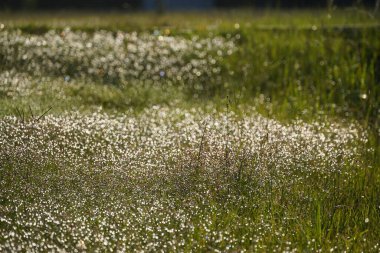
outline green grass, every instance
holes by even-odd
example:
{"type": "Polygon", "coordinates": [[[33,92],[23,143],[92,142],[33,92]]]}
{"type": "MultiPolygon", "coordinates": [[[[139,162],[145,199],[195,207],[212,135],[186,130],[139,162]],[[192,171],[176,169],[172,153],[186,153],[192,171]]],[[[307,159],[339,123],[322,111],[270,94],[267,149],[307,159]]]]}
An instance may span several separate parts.
{"type": "MultiPolygon", "coordinates": [[[[43,251],[63,249],[70,251],[92,250],[111,251],[230,251],[267,252],[295,250],[305,252],[325,251],[374,252],[379,250],[380,220],[380,25],[378,16],[362,8],[326,11],[260,11],[256,10],[203,13],[176,13],[159,16],[153,13],[56,13],[1,13],[0,20],[2,35],[20,30],[17,39],[33,38],[38,40],[53,30],[62,37],[83,33],[91,37],[78,39],[83,45],[92,41],[91,33],[111,40],[120,31],[154,35],[148,42],[160,43],[160,36],[171,36],[175,39],[188,41],[191,51],[174,64],[178,72],[194,59],[203,72],[190,73],[188,79],[178,79],[167,69],[164,77],[154,79],[155,72],[134,77],[128,72],[117,75],[107,70],[107,61],[92,71],[91,59],[70,53],[77,44],[67,45],[67,51],[47,46],[52,53],[38,51],[40,47],[29,47],[25,52],[36,58],[23,58],[26,45],[16,42],[0,45],[0,200],[0,250],[22,251],[28,248],[43,251]],[[216,36],[235,43],[234,52],[218,57],[217,50],[201,48],[207,57],[197,55],[189,40],[196,37],[207,40],[216,36]],[[105,35],[98,30],[111,31],[113,36],[105,35]],[[202,59],[213,58],[203,66],[202,59]],[[210,75],[214,67],[221,70],[210,75]]],[[[117,57],[109,43],[93,50],[95,60],[107,55],[117,57]]],[[[133,61],[133,51],[128,51],[128,40],[120,46],[133,61]]],[[[161,64],[161,58],[152,56],[154,64],[161,64]]]]}
{"type": "Polygon", "coordinates": [[[198,33],[208,33],[209,31],[228,30],[234,29],[236,22],[242,27],[251,27],[260,29],[283,28],[295,27],[310,28],[314,25],[321,26],[337,27],[364,26],[379,26],[378,16],[369,10],[351,8],[344,10],[333,10],[329,12],[322,10],[299,11],[295,10],[284,11],[262,10],[242,10],[199,12],[169,13],[162,15],[157,15],[154,13],[125,13],[121,12],[101,13],[66,12],[44,13],[29,13],[11,13],[3,12],[0,18],[0,22],[11,28],[23,28],[30,31],[45,31],[49,29],[62,29],[68,26],[76,29],[93,31],[99,29],[133,31],[151,31],[155,29],[168,29],[175,33],[190,31],[195,31],[198,33]]]}

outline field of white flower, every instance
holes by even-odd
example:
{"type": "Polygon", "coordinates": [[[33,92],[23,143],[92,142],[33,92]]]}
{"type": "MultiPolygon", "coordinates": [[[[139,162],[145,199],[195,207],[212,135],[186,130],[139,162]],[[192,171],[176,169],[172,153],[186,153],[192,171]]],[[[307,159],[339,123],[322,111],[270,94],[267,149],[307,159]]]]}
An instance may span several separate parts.
{"type": "MultiPolygon", "coordinates": [[[[304,105],[308,97],[300,94],[306,87],[297,79],[302,67],[313,63],[304,55],[291,54],[282,48],[278,34],[268,30],[251,35],[246,31],[236,32],[235,19],[231,31],[171,35],[166,28],[154,28],[152,32],[132,32],[97,30],[91,32],[68,28],[51,30],[41,33],[29,33],[13,27],[0,26],[0,142],[0,252],[299,252],[361,252],[378,252],[380,248],[380,180],[377,118],[370,118],[377,105],[373,98],[378,92],[369,85],[367,93],[360,92],[359,101],[368,101],[365,123],[353,112],[344,109],[353,104],[344,104],[335,93],[325,94],[322,86],[312,87],[321,94],[315,109],[304,105]],[[277,98],[254,85],[264,82],[270,94],[274,86],[263,69],[259,74],[255,61],[262,60],[265,54],[267,58],[262,63],[287,85],[287,107],[275,102],[277,98]],[[303,105],[302,110],[295,119],[289,105],[303,105]],[[324,108],[321,103],[334,96],[338,99],[324,108]],[[279,54],[289,54],[288,60],[273,61],[279,54]],[[260,51],[257,59],[249,57],[256,53],[251,46],[260,51]],[[271,38],[260,44],[254,39],[271,38]],[[284,111],[288,110],[288,120],[284,120],[284,111]],[[334,108],[334,115],[325,108],[334,108]],[[297,65],[291,62],[297,56],[297,65]],[[259,89],[258,96],[252,94],[259,89]]],[[[376,80],[378,74],[365,65],[359,73],[368,73],[360,79],[376,80]]],[[[323,39],[339,37],[334,50],[343,50],[340,35],[325,33],[323,39]]],[[[339,67],[334,64],[330,84],[341,74],[339,67]]],[[[310,46],[306,50],[313,50],[308,56],[317,58],[317,48],[310,46]]],[[[307,38],[311,32],[302,30],[299,34],[307,38]]],[[[323,66],[319,58],[314,65],[323,66]]],[[[322,80],[316,77],[310,82],[322,80]]],[[[343,85],[342,80],[334,86],[343,85]]]]}
{"type": "Polygon", "coordinates": [[[195,36],[190,39],[162,35],[158,32],[154,35],[133,33],[98,31],[91,35],[84,32],[72,32],[69,28],[60,32],[52,31],[42,35],[31,35],[23,34],[19,31],[2,31],[0,38],[2,61],[10,70],[19,70],[39,76],[44,75],[53,75],[64,76],[67,80],[73,77],[89,77],[106,81],[123,83],[135,79],[156,81],[163,78],[170,82],[188,83],[196,78],[198,83],[204,79],[217,77],[221,70],[217,62],[225,55],[231,55],[235,49],[233,39],[227,40],[221,37],[214,37],[202,39],[195,36]]]}
{"type": "MultiPolygon", "coordinates": [[[[337,193],[329,178],[339,174],[346,180],[352,179],[360,170],[358,157],[367,137],[354,125],[346,126],[297,123],[285,125],[255,114],[238,117],[232,113],[223,115],[216,112],[210,116],[199,110],[188,111],[158,107],[154,107],[136,116],[95,113],[88,115],[72,112],[65,115],[23,120],[16,117],[4,117],[0,123],[0,140],[1,144],[0,161],[2,165],[2,200],[6,203],[2,210],[2,225],[0,232],[3,239],[2,250],[18,250],[27,249],[39,251],[64,249],[71,252],[78,248],[99,249],[103,247],[122,251],[136,249],[144,251],[202,249],[200,242],[224,251],[261,240],[270,233],[274,233],[280,242],[288,224],[299,218],[290,213],[284,214],[280,222],[283,226],[271,228],[266,217],[252,217],[250,213],[264,204],[269,212],[272,205],[297,208],[306,207],[318,200],[306,191],[299,191],[298,187],[311,187],[326,196],[334,197],[337,193]],[[226,215],[221,207],[226,206],[232,211],[227,215],[243,215],[232,218],[219,230],[217,215],[226,215]],[[350,171],[345,170],[345,166],[359,169],[350,171]]],[[[278,249],[292,249],[291,244],[285,247],[281,242],[278,249]]],[[[309,249],[315,250],[315,244],[310,244],[309,249]]]]}

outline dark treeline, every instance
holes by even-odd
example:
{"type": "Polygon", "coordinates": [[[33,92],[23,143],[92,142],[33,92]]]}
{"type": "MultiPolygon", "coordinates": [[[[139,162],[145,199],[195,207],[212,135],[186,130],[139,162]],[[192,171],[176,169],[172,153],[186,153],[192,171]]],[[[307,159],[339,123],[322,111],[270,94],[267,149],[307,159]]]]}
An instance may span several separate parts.
{"type": "Polygon", "coordinates": [[[339,7],[358,6],[374,6],[376,1],[377,0],[306,0],[308,1],[302,0],[240,0],[236,1],[226,0],[217,0],[217,5],[220,7],[228,7],[232,8],[236,6],[249,6],[259,8],[316,8],[314,7],[323,8],[331,5],[339,7]]]}
{"type": "MultiPolygon", "coordinates": [[[[0,9],[20,10],[37,9],[143,9],[144,4],[144,0],[0,0],[0,9]]],[[[375,5],[376,0],[307,0],[309,1],[301,0],[212,0],[216,8],[236,8],[244,6],[248,6],[258,8],[323,8],[330,5],[341,7],[352,6],[369,6],[371,7],[375,5]]],[[[165,2],[165,0],[156,0],[157,3],[161,2],[165,2]]]]}
{"type": "Polygon", "coordinates": [[[135,9],[139,8],[141,4],[139,0],[0,0],[0,8],[13,9],[11,10],[34,9],[135,9]]]}

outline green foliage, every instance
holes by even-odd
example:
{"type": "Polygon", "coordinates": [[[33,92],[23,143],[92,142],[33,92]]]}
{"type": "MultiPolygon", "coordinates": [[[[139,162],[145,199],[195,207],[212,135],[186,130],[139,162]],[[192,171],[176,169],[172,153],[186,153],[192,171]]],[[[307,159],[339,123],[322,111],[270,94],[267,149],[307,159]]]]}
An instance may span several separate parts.
{"type": "Polygon", "coordinates": [[[242,88],[247,98],[263,94],[279,105],[276,109],[282,111],[287,117],[302,116],[302,114],[310,114],[314,115],[322,111],[331,115],[352,116],[377,128],[380,124],[379,111],[380,107],[379,102],[380,93],[379,84],[379,62],[380,48],[379,44],[380,34],[378,28],[351,28],[333,29],[322,27],[315,27],[315,31],[311,29],[279,29],[264,31],[247,29],[242,32],[245,40],[240,51],[227,64],[233,73],[229,82],[231,92],[237,95],[242,88]]]}

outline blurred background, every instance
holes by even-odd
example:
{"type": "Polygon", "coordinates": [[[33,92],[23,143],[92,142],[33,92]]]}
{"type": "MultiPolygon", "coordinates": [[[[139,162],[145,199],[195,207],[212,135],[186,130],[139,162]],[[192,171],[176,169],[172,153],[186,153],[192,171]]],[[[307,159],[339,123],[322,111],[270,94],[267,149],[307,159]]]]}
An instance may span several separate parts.
{"type": "Polygon", "coordinates": [[[182,10],[203,10],[219,8],[238,8],[243,7],[266,8],[322,8],[330,6],[344,7],[353,6],[369,7],[373,8],[379,5],[380,0],[307,0],[309,1],[301,0],[229,0],[53,0],[0,0],[0,10],[65,10],[76,9],[105,10],[103,9],[133,11],[137,10],[144,11],[151,11],[155,10],[159,11],[182,10]]]}

